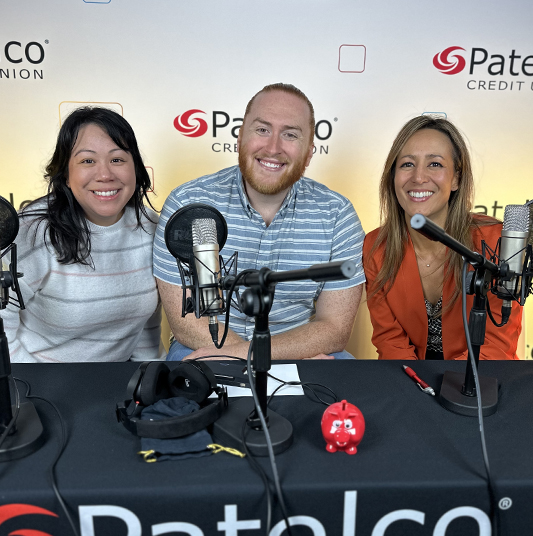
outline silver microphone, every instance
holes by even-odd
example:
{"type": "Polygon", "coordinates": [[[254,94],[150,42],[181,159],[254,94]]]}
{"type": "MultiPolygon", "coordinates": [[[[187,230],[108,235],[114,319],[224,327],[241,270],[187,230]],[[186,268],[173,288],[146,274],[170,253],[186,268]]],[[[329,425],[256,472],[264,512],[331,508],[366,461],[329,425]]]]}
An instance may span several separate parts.
{"type": "Polygon", "coordinates": [[[508,278],[503,278],[498,281],[497,296],[503,300],[502,307],[502,315],[503,317],[505,307],[507,319],[514,299],[519,297],[518,285],[519,277],[522,272],[525,255],[525,251],[528,241],[530,208],[526,205],[507,205],[505,209],[502,233],[500,243],[499,266],[503,263],[508,263],[509,271],[514,273],[508,278]]]}
{"type": "Polygon", "coordinates": [[[219,285],[220,281],[219,246],[217,239],[217,231],[215,219],[209,218],[202,218],[200,219],[194,219],[192,223],[192,238],[194,259],[198,282],[200,289],[200,294],[196,297],[203,305],[204,314],[209,315],[209,329],[214,342],[218,344],[218,319],[217,315],[223,312],[223,301],[222,292],[219,285]],[[206,289],[201,287],[206,285],[206,289]]]}

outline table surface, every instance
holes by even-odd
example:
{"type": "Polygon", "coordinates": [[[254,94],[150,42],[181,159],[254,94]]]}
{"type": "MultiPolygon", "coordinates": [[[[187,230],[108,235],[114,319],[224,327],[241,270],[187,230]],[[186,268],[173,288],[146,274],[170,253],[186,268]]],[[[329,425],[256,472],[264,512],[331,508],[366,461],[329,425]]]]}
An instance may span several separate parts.
{"type": "MultiPolygon", "coordinates": [[[[365,415],[366,431],[357,454],[327,453],[319,424],[325,407],[306,396],[278,396],[270,407],[290,420],[294,428],[294,445],[276,457],[289,515],[314,529],[299,527],[294,534],[319,534],[351,536],[445,535],[490,534],[478,526],[490,509],[477,419],[453,414],[441,407],[436,399],[420,391],[402,369],[402,361],[306,361],[297,363],[302,381],[326,384],[341,398],[355,404],[365,415]]],[[[59,408],[68,427],[68,444],[56,469],[59,489],[75,516],[84,518],[81,528],[83,536],[175,534],[215,534],[264,534],[266,503],[262,482],[246,461],[224,453],[193,459],[146,464],[139,457],[140,441],[115,421],[114,405],[125,398],[126,384],[138,365],[134,363],[76,364],[13,364],[13,374],[30,382],[33,394],[51,399],[59,408]],[[108,510],[95,508],[103,505],[120,508],[108,510]]],[[[498,499],[507,498],[500,513],[501,535],[528,534],[533,526],[533,463],[531,453],[533,438],[533,362],[481,362],[480,373],[498,378],[501,387],[498,411],[484,420],[491,471],[496,482],[498,499]]],[[[51,488],[48,472],[59,445],[60,425],[49,405],[36,399],[35,404],[45,427],[45,444],[39,451],[21,460],[0,464],[0,505],[19,503],[40,506],[59,516],[29,515],[14,517],[2,523],[2,511],[12,512],[0,506],[0,536],[16,529],[48,530],[54,536],[72,533],[51,488]]],[[[438,391],[444,370],[464,371],[465,362],[421,362],[408,363],[418,374],[438,391]]],[[[274,513],[274,524],[282,518],[278,506],[274,513]]],[[[270,473],[268,459],[259,459],[262,466],[270,473]]]]}

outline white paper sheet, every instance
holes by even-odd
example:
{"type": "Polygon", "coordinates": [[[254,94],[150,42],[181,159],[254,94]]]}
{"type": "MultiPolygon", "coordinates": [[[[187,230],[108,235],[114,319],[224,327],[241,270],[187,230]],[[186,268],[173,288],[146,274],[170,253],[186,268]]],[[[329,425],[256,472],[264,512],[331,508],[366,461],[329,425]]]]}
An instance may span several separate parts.
{"type": "MultiPolygon", "coordinates": [[[[273,364],[269,372],[275,377],[287,382],[296,381],[300,381],[297,366],[296,364],[273,364]]],[[[251,389],[233,386],[227,386],[226,385],[229,397],[233,397],[252,396],[251,389]]],[[[278,390],[275,396],[284,395],[304,395],[302,386],[284,386],[278,390]]],[[[267,387],[267,395],[271,395],[274,390],[280,385],[280,382],[268,376],[267,387]]],[[[217,396],[213,394],[210,398],[217,396]]]]}

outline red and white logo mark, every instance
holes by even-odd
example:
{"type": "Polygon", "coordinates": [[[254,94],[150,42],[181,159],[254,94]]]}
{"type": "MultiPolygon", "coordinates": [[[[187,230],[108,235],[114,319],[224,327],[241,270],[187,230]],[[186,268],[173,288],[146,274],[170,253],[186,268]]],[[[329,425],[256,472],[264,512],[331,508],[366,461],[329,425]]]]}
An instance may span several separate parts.
{"type": "Polygon", "coordinates": [[[466,64],[464,57],[459,54],[453,52],[460,50],[465,50],[464,48],[456,46],[452,46],[435,55],[433,59],[433,65],[444,74],[451,75],[457,74],[465,68],[466,64]]]}
{"type": "MultiPolygon", "coordinates": [[[[37,514],[58,517],[56,514],[50,511],[36,506],[25,504],[7,504],[9,505],[0,506],[0,525],[6,521],[15,517],[30,514],[37,514]]],[[[51,536],[50,534],[42,531],[31,529],[20,529],[10,533],[12,536],[51,536]]]]}
{"type": "Polygon", "coordinates": [[[199,137],[205,134],[208,128],[207,122],[202,118],[193,118],[191,123],[191,116],[197,113],[206,114],[202,110],[192,109],[176,117],[174,121],[174,126],[179,132],[188,137],[199,137]]]}

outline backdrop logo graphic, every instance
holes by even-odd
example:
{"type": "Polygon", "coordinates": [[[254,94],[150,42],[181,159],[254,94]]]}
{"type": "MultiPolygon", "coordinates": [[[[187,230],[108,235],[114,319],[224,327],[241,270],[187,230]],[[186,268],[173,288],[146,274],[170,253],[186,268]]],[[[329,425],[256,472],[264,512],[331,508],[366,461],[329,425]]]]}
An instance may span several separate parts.
{"type": "MultiPolygon", "coordinates": [[[[9,63],[16,64],[22,63],[24,60],[35,65],[43,62],[45,55],[45,51],[43,46],[41,43],[34,41],[24,44],[18,41],[8,41],[4,47],[4,57],[9,63]]],[[[44,42],[48,45],[48,39],[44,42]]]]}
{"type": "MultiPolygon", "coordinates": [[[[45,509],[36,506],[25,504],[19,504],[16,503],[0,506],[0,526],[6,521],[19,516],[31,514],[37,514],[58,517],[57,514],[45,509]]],[[[52,536],[48,533],[32,529],[20,529],[10,534],[16,534],[20,536],[52,536]]]]}
{"type": "Polygon", "coordinates": [[[43,63],[45,59],[45,48],[49,43],[48,39],[43,42],[33,41],[28,42],[14,41],[8,41],[0,49],[0,79],[19,79],[26,80],[30,79],[37,80],[44,78],[43,63]]]}
{"type": "MultiPolygon", "coordinates": [[[[213,110],[209,122],[205,119],[201,117],[194,117],[195,114],[202,114],[207,115],[207,113],[198,109],[191,109],[176,117],[173,123],[175,128],[183,135],[188,137],[197,138],[206,134],[207,130],[211,129],[213,140],[217,140],[210,146],[212,151],[218,153],[238,153],[238,147],[236,142],[243,122],[243,117],[237,117],[231,118],[230,114],[221,110],[213,110]]],[[[327,120],[323,119],[317,121],[315,127],[315,138],[321,142],[328,140],[331,136],[333,131],[333,124],[327,120]]],[[[315,145],[314,149],[314,153],[323,154],[329,154],[329,145],[315,145]]],[[[335,117],[334,119],[335,123],[339,119],[335,117]]]]}
{"type": "Polygon", "coordinates": [[[461,54],[456,52],[460,50],[465,51],[464,48],[457,46],[451,46],[434,56],[433,60],[433,64],[441,73],[449,75],[454,75],[459,73],[466,67],[466,60],[461,54]]]}
{"type": "Polygon", "coordinates": [[[202,136],[207,132],[208,126],[206,121],[202,118],[196,117],[192,118],[192,125],[191,122],[191,116],[198,113],[205,114],[204,111],[197,109],[193,109],[185,112],[174,119],[174,127],[185,136],[194,138],[202,136]]]}
{"type": "Polygon", "coordinates": [[[345,73],[360,73],[364,72],[366,64],[366,45],[352,45],[344,44],[339,47],[338,71],[345,73]]]}

